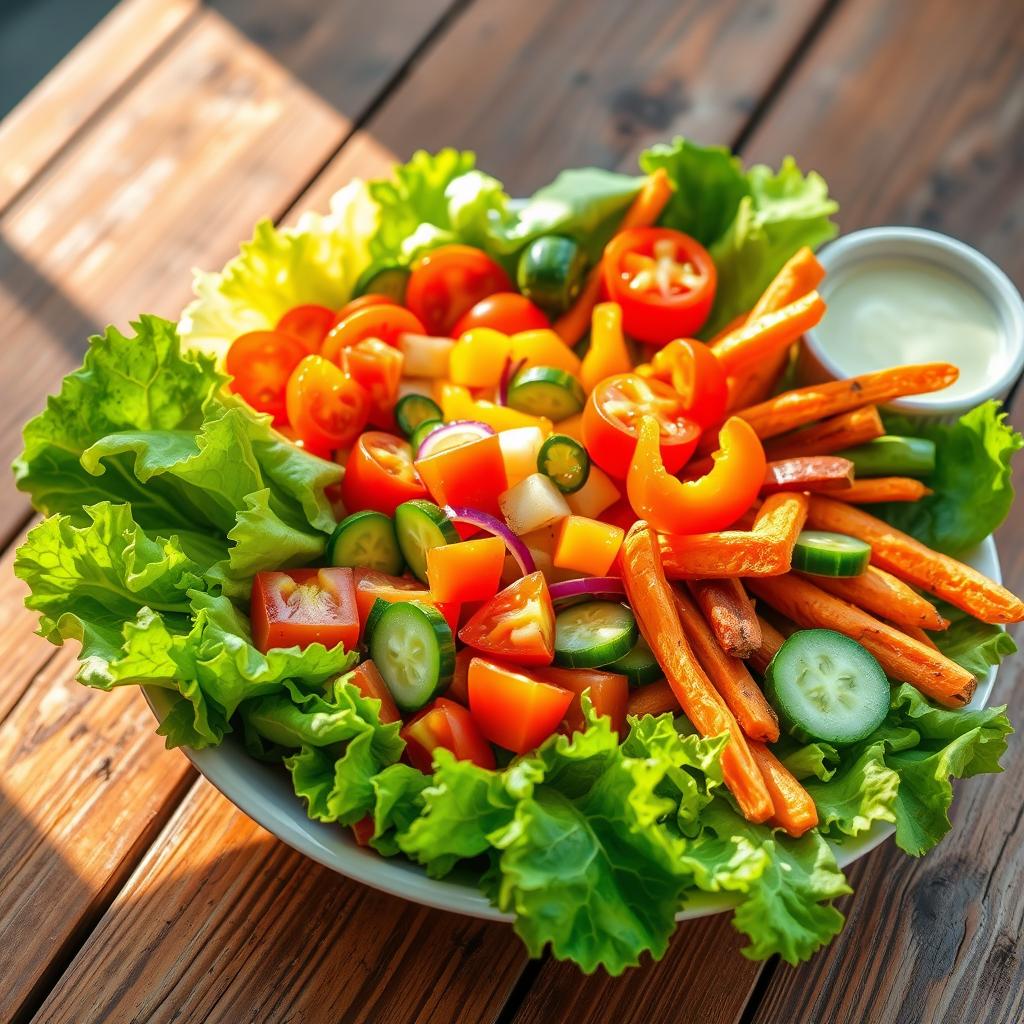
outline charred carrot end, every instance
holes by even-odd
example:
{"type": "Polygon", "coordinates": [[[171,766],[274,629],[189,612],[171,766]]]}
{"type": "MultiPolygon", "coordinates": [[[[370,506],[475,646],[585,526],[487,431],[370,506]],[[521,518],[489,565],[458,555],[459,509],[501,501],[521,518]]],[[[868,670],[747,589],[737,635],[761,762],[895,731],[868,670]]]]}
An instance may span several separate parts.
{"type": "Polygon", "coordinates": [[[689,583],[689,589],[722,650],[733,657],[743,659],[748,657],[761,646],[761,629],[753,604],[737,578],[694,580],[689,583]]]}
{"type": "Polygon", "coordinates": [[[765,477],[761,490],[762,495],[784,492],[835,492],[845,500],[847,492],[854,486],[854,465],[850,460],[833,455],[794,457],[767,463],[765,477]]]}
{"type": "Polygon", "coordinates": [[[767,746],[753,740],[750,744],[751,753],[761,772],[772,798],[774,810],[770,823],[784,829],[790,836],[799,837],[819,822],[816,807],[809,793],[775,756],[767,746]]]}
{"type": "Polygon", "coordinates": [[[797,431],[785,434],[765,443],[765,454],[771,460],[778,460],[801,456],[827,455],[866,443],[885,434],[885,429],[876,406],[871,405],[824,419],[820,422],[797,431]]]}
{"type": "Polygon", "coordinates": [[[895,501],[900,502],[914,502],[934,493],[919,480],[907,477],[879,477],[855,481],[850,487],[835,495],[840,500],[853,504],[870,504],[895,501]]]}

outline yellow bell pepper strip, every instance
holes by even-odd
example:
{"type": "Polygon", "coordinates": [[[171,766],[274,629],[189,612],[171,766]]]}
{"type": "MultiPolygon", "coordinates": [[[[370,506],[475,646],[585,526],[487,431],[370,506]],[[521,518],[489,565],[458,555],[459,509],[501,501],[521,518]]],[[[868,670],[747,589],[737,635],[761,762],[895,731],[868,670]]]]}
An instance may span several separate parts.
{"type": "Polygon", "coordinates": [[[626,532],[620,527],[577,515],[570,515],[561,521],[553,556],[553,565],[558,568],[575,570],[593,576],[604,576],[608,574],[619,552],[626,532]]]}
{"type": "Polygon", "coordinates": [[[552,431],[552,422],[545,417],[538,417],[484,400],[474,400],[467,389],[458,385],[448,384],[443,389],[439,399],[445,421],[450,422],[456,420],[474,420],[484,423],[497,431],[501,431],[526,426],[538,426],[546,438],[552,431]]]}
{"type": "Polygon", "coordinates": [[[582,361],[580,376],[584,389],[588,393],[605,378],[632,370],[632,363],[622,330],[622,311],[618,303],[606,302],[596,306],[593,313],[590,346],[582,361]]]}
{"type": "Polygon", "coordinates": [[[455,344],[450,356],[449,369],[450,380],[455,384],[473,388],[496,387],[499,383],[505,362],[511,356],[512,342],[508,336],[492,328],[478,327],[464,333],[455,344]]]}
{"type": "Polygon", "coordinates": [[[720,449],[713,454],[714,465],[710,472],[697,480],[682,481],[670,475],[665,469],[659,447],[660,433],[656,418],[645,416],[640,427],[640,434],[627,477],[627,494],[634,512],[661,533],[694,534],[721,530],[737,520],[755,501],[765,474],[766,462],[761,442],[749,425],[734,416],[725,422],[719,434],[720,449]]]}
{"type": "Polygon", "coordinates": [[[565,344],[552,329],[536,329],[517,333],[511,336],[511,358],[514,364],[525,360],[524,368],[541,366],[558,368],[576,376],[580,375],[581,365],[579,357],[565,344]]]}

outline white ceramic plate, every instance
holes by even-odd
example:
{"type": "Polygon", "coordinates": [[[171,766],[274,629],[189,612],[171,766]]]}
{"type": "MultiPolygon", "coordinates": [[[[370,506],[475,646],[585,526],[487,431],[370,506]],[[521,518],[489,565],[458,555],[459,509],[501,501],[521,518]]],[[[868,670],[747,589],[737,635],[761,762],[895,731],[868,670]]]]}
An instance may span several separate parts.
{"type": "MultiPolygon", "coordinates": [[[[230,736],[221,746],[200,751],[184,750],[195,767],[237,807],[284,842],[314,860],[350,878],[386,892],[428,906],[490,920],[511,921],[512,916],[493,907],[472,883],[454,879],[432,880],[419,867],[399,857],[387,859],[357,845],[347,829],[310,820],[291,787],[289,776],[278,768],[258,762],[247,755],[238,739],[230,736]]],[[[835,847],[838,863],[845,867],[871,850],[895,832],[890,824],[877,823],[868,833],[835,847]]],[[[733,898],[716,894],[698,894],[677,916],[679,920],[701,917],[729,909],[733,898]]],[[[994,540],[990,536],[964,559],[970,564],[995,580],[1002,579],[994,540]]],[[[167,690],[147,689],[147,698],[159,720],[168,712],[170,701],[167,690]]],[[[989,700],[996,674],[994,668],[978,687],[970,707],[984,707],[989,700]]]]}

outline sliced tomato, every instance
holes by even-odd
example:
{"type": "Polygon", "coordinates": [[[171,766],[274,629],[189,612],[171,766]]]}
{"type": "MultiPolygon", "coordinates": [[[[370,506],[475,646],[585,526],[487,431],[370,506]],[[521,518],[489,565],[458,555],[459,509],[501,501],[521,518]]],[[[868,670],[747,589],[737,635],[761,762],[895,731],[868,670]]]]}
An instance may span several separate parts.
{"type": "Polygon", "coordinates": [[[664,463],[669,472],[677,473],[692,455],[700,435],[700,428],[686,413],[681,396],[666,384],[631,373],[610,377],[599,383],[590,394],[583,412],[582,431],[585,445],[592,459],[608,473],[621,479],[626,476],[636,446],[640,421],[649,414],[657,419],[661,432],[661,444],[664,463]]]}
{"type": "Polygon", "coordinates": [[[318,569],[300,569],[258,572],[254,578],[251,601],[251,619],[254,646],[265,654],[269,649],[296,646],[304,648],[313,643],[321,643],[329,649],[341,643],[348,649],[354,649],[358,642],[359,624],[353,569],[329,567],[318,569]]]}
{"type": "Polygon", "coordinates": [[[409,310],[395,304],[378,302],[355,310],[336,325],[324,340],[320,354],[335,363],[340,363],[340,354],[343,349],[369,338],[373,338],[397,348],[399,336],[406,333],[419,334],[426,333],[423,323],[409,310]]]}
{"type": "Polygon", "coordinates": [[[478,327],[491,328],[507,335],[533,330],[550,328],[550,320],[531,300],[516,292],[497,292],[474,304],[458,321],[451,332],[454,337],[460,337],[465,332],[478,327]]]}
{"type": "Polygon", "coordinates": [[[725,416],[728,399],[728,382],[725,369],[710,348],[701,341],[677,338],[655,353],[648,368],[649,376],[670,385],[681,397],[686,414],[704,429],[720,424],[725,416]]]}
{"type": "Polygon", "coordinates": [[[438,602],[419,582],[403,577],[395,577],[371,569],[357,568],[354,572],[356,605],[361,633],[373,604],[378,598],[391,602],[417,601],[434,606],[444,617],[455,635],[462,607],[456,602],[438,602]]]}
{"type": "Polygon", "coordinates": [[[378,294],[366,294],[353,299],[346,303],[338,313],[336,317],[337,324],[358,310],[377,305],[401,305],[397,301],[389,296],[378,294]]]}
{"type": "Polygon", "coordinates": [[[695,336],[708,318],[718,285],[716,267],[708,251],[690,236],[668,228],[643,227],[624,230],[616,235],[605,248],[602,265],[605,288],[609,298],[622,306],[624,330],[631,336],[647,343],[663,345],[675,339],[695,336]]]}
{"type": "Polygon", "coordinates": [[[406,754],[412,766],[426,773],[433,772],[433,752],[439,748],[447,749],[459,760],[467,760],[485,769],[495,769],[494,753],[469,711],[461,705],[447,698],[440,697],[412,718],[400,733],[406,744],[406,754]]]}
{"type": "Polygon", "coordinates": [[[279,332],[286,333],[300,341],[307,353],[318,353],[325,337],[338,321],[339,317],[335,311],[325,306],[314,304],[307,304],[294,307],[281,316],[275,328],[279,332]]]}
{"type": "Polygon", "coordinates": [[[286,387],[286,407],[289,423],[306,445],[319,452],[336,450],[350,445],[366,425],[370,408],[370,397],[364,388],[343,373],[337,366],[318,355],[306,355],[292,373],[286,387]]]}
{"type": "Polygon", "coordinates": [[[382,723],[387,724],[401,721],[401,716],[394,701],[393,697],[376,666],[372,660],[365,660],[358,665],[349,678],[350,682],[355,685],[364,697],[380,701],[379,719],[382,723]]]}
{"type": "Polygon", "coordinates": [[[286,391],[289,378],[307,352],[299,341],[287,334],[276,331],[255,331],[239,336],[231,345],[226,356],[226,369],[232,378],[229,387],[255,410],[272,415],[275,424],[287,424],[286,391]]]}
{"type": "Polygon", "coordinates": [[[585,730],[585,723],[582,707],[582,695],[586,692],[597,714],[609,716],[612,726],[621,737],[625,735],[626,718],[629,684],[626,675],[593,669],[577,669],[550,667],[536,670],[535,675],[542,680],[571,691],[574,697],[566,713],[564,723],[567,734],[585,730]]]}
{"type": "Polygon", "coordinates": [[[446,245],[430,251],[420,257],[414,266],[408,282],[405,299],[407,307],[425,324],[427,333],[434,335],[449,335],[461,317],[483,299],[498,292],[513,292],[512,282],[504,270],[481,250],[465,245],[446,245]]]}
{"type": "Polygon", "coordinates": [[[341,350],[341,369],[368,392],[371,402],[369,418],[371,423],[384,428],[392,427],[394,423],[393,409],[397,396],[402,373],[403,357],[399,350],[375,338],[368,338],[341,350]]]}
{"type": "Polygon", "coordinates": [[[345,474],[342,481],[342,497],[346,510],[350,513],[370,509],[391,515],[399,504],[407,500],[427,497],[427,491],[416,470],[409,443],[393,434],[377,431],[371,431],[361,434],[352,449],[345,464],[345,474]]]}
{"type": "Polygon", "coordinates": [[[476,650],[523,665],[542,666],[550,665],[554,657],[554,640],[555,618],[553,607],[543,573],[538,571],[523,577],[501,591],[475,612],[458,633],[460,640],[476,650]]]}
{"type": "Polygon", "coordinates": [[[471,661],[468,674],[469,705],[474,719],[485,737],[499,746],[517,753],[525,753],[535,748],[557,729],[573,699],[572,692],[520,672],[516,668],[478,657],[471,661]]]}

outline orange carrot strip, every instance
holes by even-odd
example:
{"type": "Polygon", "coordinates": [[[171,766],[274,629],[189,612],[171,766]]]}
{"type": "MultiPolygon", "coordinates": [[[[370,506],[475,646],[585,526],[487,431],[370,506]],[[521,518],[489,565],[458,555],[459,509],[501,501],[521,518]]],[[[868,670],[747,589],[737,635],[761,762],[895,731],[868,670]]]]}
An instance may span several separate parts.
{"type": "Polygon", "coordinates": [[[790,836],[798,837],[819,823],[816,807],[809,793],[762,742],[751,741],[750,746],[751,752],[762,774],[773,801],[774,812],[770,824],[783,828],[790,836]]]}
{"type": "Polygon", "coordinates": [[[738,578],[691,580],[688,586],[723,651],[735,658],[747,658],[761,646],[761,630],[754,607],[738,578]]]}
{"type": "Polygon", "coordinates": [[[627,703],[627,714],[639,716],[650,714],[655,716],[668,712],[678,713],[680,709],[679,702],[670,686],[666,680],[662,679],[645,685],[640,686],[630,691],[627,703]]]}
{"type": "Polygon", "coordinates": [[[703,667],[716,691],[722,697],[746,736],[752,739],[773,742],[779,738],[779,728],[777,716],[754,681],[743,661],[726,654],[718,644],[713,633],[697,607],[681,587],[676,586],[673,590],[677,611],[685,634],[699,663],[703,667]]]}
{"type": "Polygon", "coordinates": [[[892,476],[866,479],[854,481],[852,486],[835,495],[840,500],[853,504],[869,504],[893,501],[913,502],[934,493],[919,480],[907,477],[892,476]]]}
{"type": "Polygon", "coordinates": [[[800,456],[826,455],[865,443],[885,434],[885,429],[876,406],[870,405],[831,417],[793,433],[786,434],[765,443],[766,456],[771,460],[778,460],[800,456]]]}
{"type": "MultiPolygon", "coordinates": [[[[601,259],[589,272],[583,288],[572,306],[552,326],[556,333],[569,345],[575,345],[589,329],[593,310],[601,297],[602,273],[601,259]]],[[[618,231],[654,225],[673,194],[672,184],[664,168],[658,168],[648,178],[626,213],[618,231]]]]}
{"type": "Polygon", "coordinates": [[[760,647],[752,654],[748,660],[755,670],[762,674],[766,671],[768,665],[785,641],[786,636],[773,625],[762,617],[758,616],[762,639],[760,647]]]}
{"type": "Polygon", "coordinates": [[[939,650],[938,646],[925,630],[915,626],[901,625],[893,623],[900,629],[910,637],[936,650],[939,650]]]}
{"type": "Polygon", "coordinates": [[[696,730],[704,736],[716,736],[728,730],[729,738],[721,754],[723,777],[745,817],[756,822],[765,821],[773,812],[772,801],[738,723],[693,655],[678,615],[672,589],[665,578],[656,538],[648,525],[642,521],[633,525],[626,537],[621,554],[623,583],[642,635],[649,645],[682,709],[696,730]]]}
{"type": "Polygon", "coordinates": [[[812,582],[832,595],[857,606],[870,613],[888,619],[901,628],[914,627],[939,631],[948,628],[949,622],[941,616],[932,604],[900,579],[871,564],[866,571],[858,576],[843,578],[815,577],[812,582]]]}
{"type": "Polygon", "coordinates": [[[860,509],[842,502],[816,496],[811,499],[808,523],[813,528],[843,533],[863,539],[872,546],[871,563],[884,569],[908,583],[943,599],[986,623],[1008,623],[1024,621],[1024,601],[978,571],[949,556],[933,551],[905,533],[860,509]]]}
{"type": "Polygon", "coordinates": [[[936,651],[854,606],[835,597],[798,575],[790,574],[785,576],[748,581],[748,587],[768,604],[803,627],[833,629],[856,640],[874,655],[887,675],[894,679],[911,684],[927,696],[948,707],[961,707],[969,702],[977,684],[973,675],[936,651]]]}

